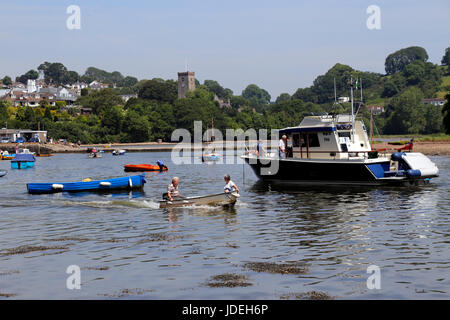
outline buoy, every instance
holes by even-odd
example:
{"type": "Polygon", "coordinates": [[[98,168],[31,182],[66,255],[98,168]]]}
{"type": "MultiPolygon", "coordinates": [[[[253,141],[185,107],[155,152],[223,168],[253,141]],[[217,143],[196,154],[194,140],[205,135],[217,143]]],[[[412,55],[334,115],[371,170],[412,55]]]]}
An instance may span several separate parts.
{"type": "Polygon", "coordinates": [[[90,178],[86,178],[81,181],[83,182],[88,182],[92,181],[90,178]]]}

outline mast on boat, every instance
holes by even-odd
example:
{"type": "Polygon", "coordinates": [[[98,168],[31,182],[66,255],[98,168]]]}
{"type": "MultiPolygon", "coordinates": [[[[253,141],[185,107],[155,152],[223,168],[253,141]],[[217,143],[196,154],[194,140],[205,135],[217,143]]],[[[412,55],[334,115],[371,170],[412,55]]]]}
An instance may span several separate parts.
{"type": "Polygon", "coordinates": [[[354,109],[353,92],[353,83],[352,74],[351,77],[350,84],[351,90],[351,107],[352,125],[352,136],[351,138],[353,143],[354,141],[354,133],[355,135],[354,128],[355,122],[354,109]]]}

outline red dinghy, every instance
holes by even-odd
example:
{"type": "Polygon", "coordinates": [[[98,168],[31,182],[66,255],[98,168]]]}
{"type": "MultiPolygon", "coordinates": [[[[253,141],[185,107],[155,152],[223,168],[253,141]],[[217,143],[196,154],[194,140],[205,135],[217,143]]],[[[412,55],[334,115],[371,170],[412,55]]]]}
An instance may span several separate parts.
{"type": "Polygon", "coordinates": [[[128,164],[124,166],[124,170],[127,172],[134,172],[153,171],[168,171],[168,168],[166,167],[162,161],[157,161],[157,165],[145,164],[128,164]]]}

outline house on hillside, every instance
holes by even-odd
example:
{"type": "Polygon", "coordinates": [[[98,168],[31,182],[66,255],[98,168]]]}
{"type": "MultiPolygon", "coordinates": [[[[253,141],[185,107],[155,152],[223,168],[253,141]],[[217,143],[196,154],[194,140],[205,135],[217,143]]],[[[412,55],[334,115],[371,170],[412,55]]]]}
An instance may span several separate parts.
{"type": "Polygon", "coordinates": [[[96,80],[92,81],[89,85],[89,89],[90,88],[94,90],[99,90],[104,89],[109,87],[109,85],[105,83],[100,82],[96,80]]]}
{"type": "Polygon", "coordinates": [[[445,99],[437,98],[429,98],[427,99],[423,99],[424,104],[432,104],[436,106],[443,106],[446,102],[446,100],[445,99]]]}
{"type": "Polygon", "coordinates": [[[226,103],[223,99],[220,99],[215,93],[214,95],[214,101],[218,102],[219,106],[221,109],[231,107],[231,103],[229,98],[227,101],[226,103]]]}
{"type": "Polygon", "coordinates": [[[385,106],[379,105],[367,105],[366,108],[370,111],[372,111],[372,114],[377,115],[385,112],[384,107],[385,106]]]}

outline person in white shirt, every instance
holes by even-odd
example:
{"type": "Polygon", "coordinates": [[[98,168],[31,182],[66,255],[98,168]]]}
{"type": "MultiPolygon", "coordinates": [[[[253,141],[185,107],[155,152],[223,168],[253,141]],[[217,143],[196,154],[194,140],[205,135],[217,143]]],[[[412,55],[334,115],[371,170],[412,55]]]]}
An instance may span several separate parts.
{"type": "Polygon", "coordinates": [[[239,189],[234,182],[232,182],[229,174],[226,174],[224,177],[225,182],[226,184],[224,188],[224,192],[227,193],[231,192],[235,192],[239,193],[239,189]]]}
{"type": "Polygon", "coordinates": [[[285,135],[283,135],[279,142],[279,157],[282,158],[286,158],[287,139],[287,136],[285,135]]]}
{"type": "Polygon", "coordinates": [[[179,182],[179,178],[178,177],[174,177],[172,180],[172,185],[171,183],[168,187],[168,191],[167,195],[169,200],[172,201],[173,201],[174,198],[176,198],[180,197],[180,193],[178,187],[179,182]]]}

